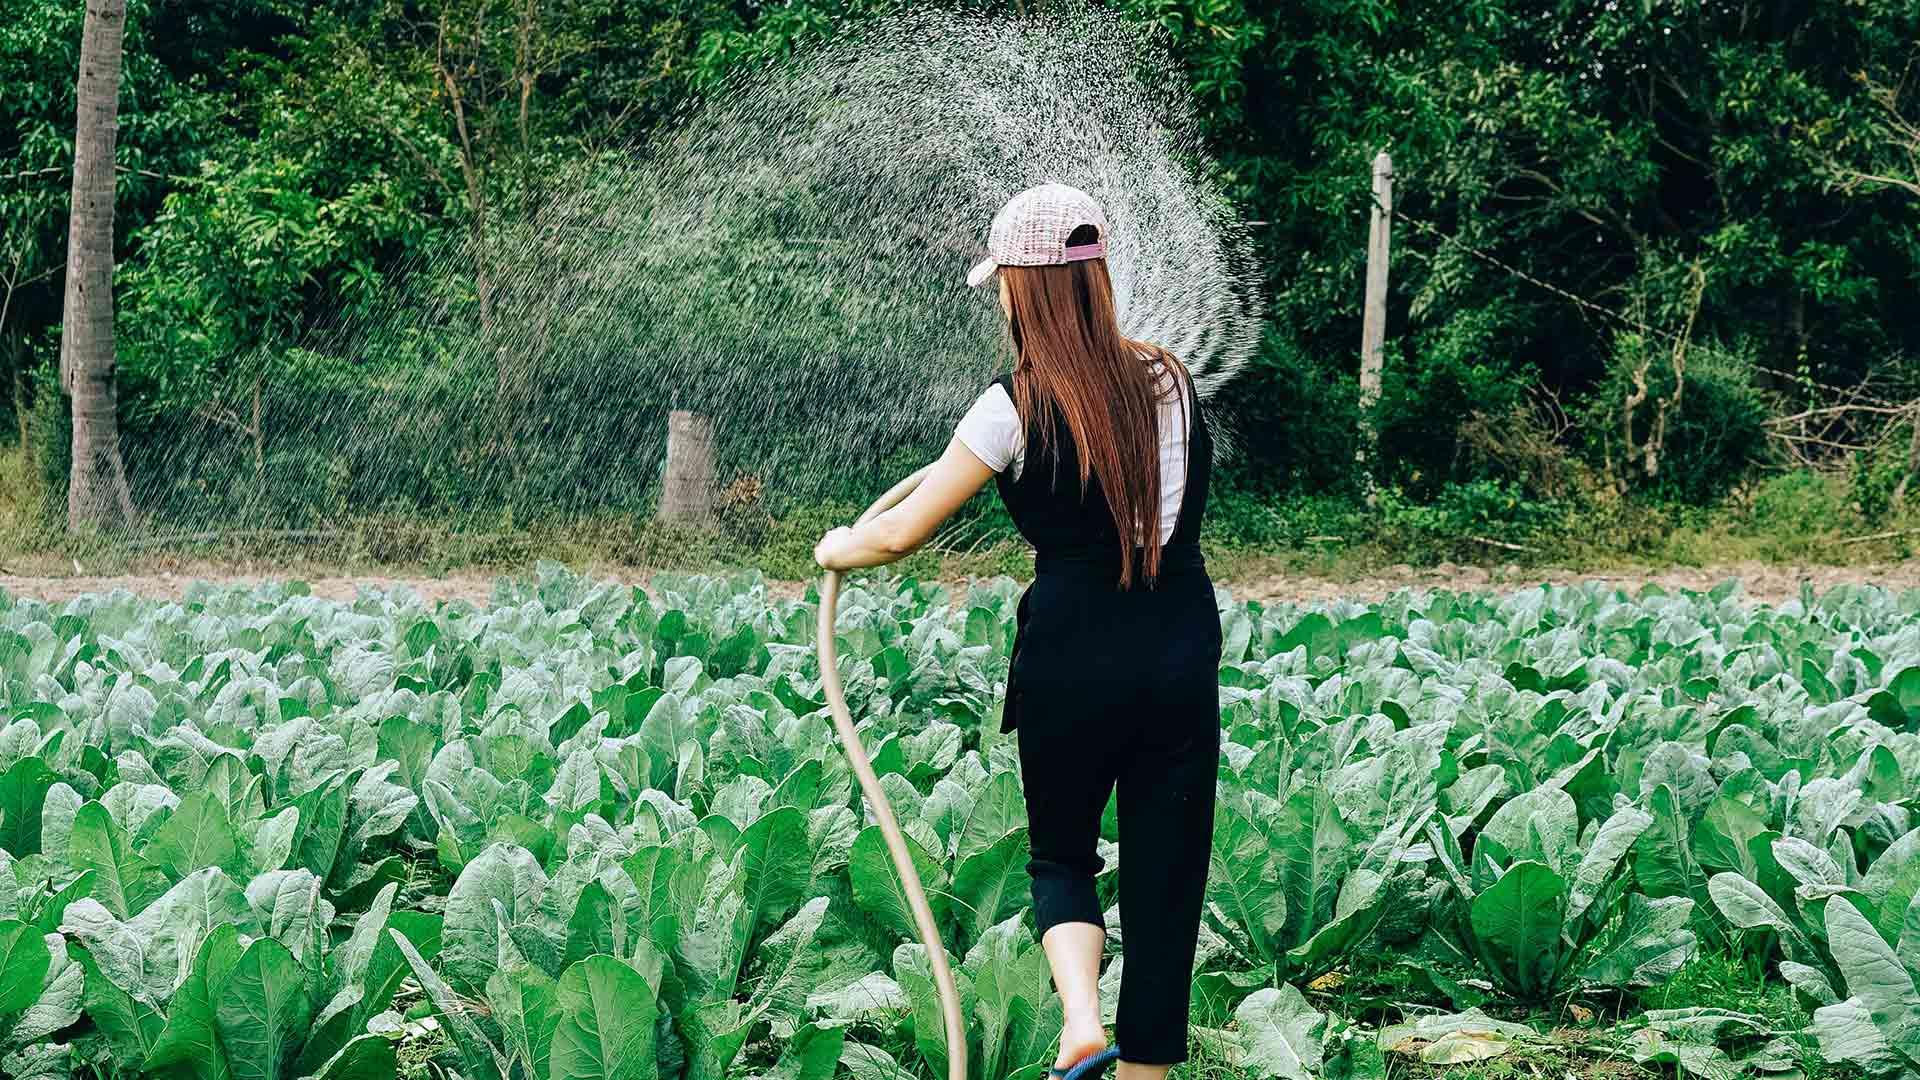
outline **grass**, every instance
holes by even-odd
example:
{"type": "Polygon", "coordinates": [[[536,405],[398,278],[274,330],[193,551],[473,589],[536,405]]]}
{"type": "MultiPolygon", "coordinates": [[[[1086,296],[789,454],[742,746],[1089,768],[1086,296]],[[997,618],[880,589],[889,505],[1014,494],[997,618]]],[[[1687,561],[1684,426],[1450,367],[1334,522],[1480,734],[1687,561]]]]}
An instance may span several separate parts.
{"type": "MultiPolygon", "coordinates": [[[[1373,508],[1344,497],[1308,496],[1267,499],[1216,486],[1203,542],[1216,578],[1229,583],[1305,577],[1335,584],[1424,568],[1448,575],[1463,567],[1483,568],[1491,585],[1549,567],[1573,572],[1654,571],[1739,564],[1874,565],[1910,558],[1920,540],[1920,512],[1864,514],[1849,476],[1801,471],[1770,477],[1743,488],[1707,510],[1597,495],[1580,504],[1531,503],[1496,485],[1466,485],[1428,505],[1412,505],[1388,491],[1373,508]]],[[[213,535],[143,536],[127,541],[69,535],[46,515],[37,472],[27,453],[0,447],[0,570],[31,576],[179,572],[193,574],[269,572],[307,576],[488,576],[546,559],[608,572],[749,567],[782,582],[814,578],[812,546],[827,529],[855,519],[863,507],[852,503],[784,507],[776,513],[758,503],[723,507],[713,527],[672,526],[636,514],[610,514],[559,521],[516,522],[510,512],[477,514],[455,521],[386,514],[353,515],[300,535],[238,528],[213,535]]],[[[984,493],[928,546],[898,567],[905,574],[946,579],[1031,573],[1031,555],[995,498],[984,493]]]]}
{"type": "MultiPolygon", "coordinates": [[[[1494,998],[1478,1006],[1495,1019],[1525,1024],[1540,1033],[1538,1041],[1517,1043],[1496,1058],[1459,1065],[1435,1065],[1422,1060],[1415,1045],[1402,1049],[1379,1047],[1378,1036],[1385,1027],[1420,1016],[1454,1013],[1461,1009],[1419,978],[1409,956],[1390,953],[1360,960],[1350,969],[1311,983],[1307,999],[1349,1034],[1343,1060],[1327,1062],[1327,1076],[1465,1080],[1608,1080],[1626,1077],[1674,1077],[1674,1066],[1638,1064],[1608,1037],[1610,1028],[1650,1010],[1697,1007],[1727,1010],[1761,1016],[1771,1037],[1785,1037],[1797,1050],[1798,1064],[1806,1080],[1851,1080],[1850,1071],[1823,1063],[1814,1040],[1803,1033],[1811,1019],[1789,989],[1751,955],[1706,945],[1672,978],[1637,994],[1577,994],[1541,1007],[1494,998]]],[[[1196,1037],[1190,1061],[1173,1073],[1189,1080],[1237,1080],[1246,1074],[1231,1062],[1216,1041],[1196,1037]]]]}

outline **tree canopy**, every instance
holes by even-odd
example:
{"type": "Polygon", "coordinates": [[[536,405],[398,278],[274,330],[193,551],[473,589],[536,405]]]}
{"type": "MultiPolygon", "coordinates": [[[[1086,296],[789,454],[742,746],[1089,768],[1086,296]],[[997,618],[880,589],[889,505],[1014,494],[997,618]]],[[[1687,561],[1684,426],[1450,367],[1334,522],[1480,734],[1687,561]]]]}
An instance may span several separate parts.
{"type": "MultiPolygon", "coordinates": [[[[1160,29],[1206,124],[1206,162],[1255,224],[1269,310],[1259,358],[1224,401],[1243,437],[1233,483],[1259,492],[1354,491],[1355,391],[1370,159],[1381,148],[1394,154],[1397,210],[1385,390],[1379,410],[1383,481],[1417,499],[1488,482],[1546,497],[1566,496],[1565,458],[1619,490],[1705,503],[1767,460],[1860,441],[1825,427],[1795,443],[1779,419],[1862,385],[1904,402],[1920,396],[1920,309],[1905,300],[1920,284],[1920,9],[1905,0],[1655,0],[1607,6],[1569,0],[1445,0],[1408,6],[1377,0],[1109,0],[1160,29]]],[[[548,179],[618,143],[655,138],[702,89],[893,8],[882,0],[739,4],[708,0],[430,0],[299,5],[277,0],[130,0],[119,146],[120,368],[130,440],[171,425],[239,364],[299,364],[261,351],[358,306],[386,302],[395,273],[456,237],[480,237],[542,202],[548,179]]],[[[17,372],[16,409],[52,393],[43,377],[57,341],[80,5],[49,0],[0,0],[0,271],[0,359],[17,372]]],[[[448,285],[484,313],[494,288],[483,257],[448,285]]],[[[1005,18],[1034,18],[1050,0],[1008,0],[1005,18]]]]}

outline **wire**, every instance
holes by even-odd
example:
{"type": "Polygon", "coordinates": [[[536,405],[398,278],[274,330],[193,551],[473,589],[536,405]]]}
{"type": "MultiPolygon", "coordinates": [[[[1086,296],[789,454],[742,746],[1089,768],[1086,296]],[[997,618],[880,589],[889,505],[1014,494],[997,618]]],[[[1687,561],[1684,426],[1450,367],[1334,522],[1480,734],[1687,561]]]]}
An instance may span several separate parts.
{"type": "Polygon", "coordinates": [[[1444,243],[1492,265],[1512,276],[1580,307],[1627,327],[1674,344],[1687,344],[1691,347],[1699,347],[1675,332],[1649,324],[1544,280],[1460,239],[1437,226],[1400,210],[1384,206],[1370,191],[1367,199],[1375,209],[1409,224],[1444,243]]]}

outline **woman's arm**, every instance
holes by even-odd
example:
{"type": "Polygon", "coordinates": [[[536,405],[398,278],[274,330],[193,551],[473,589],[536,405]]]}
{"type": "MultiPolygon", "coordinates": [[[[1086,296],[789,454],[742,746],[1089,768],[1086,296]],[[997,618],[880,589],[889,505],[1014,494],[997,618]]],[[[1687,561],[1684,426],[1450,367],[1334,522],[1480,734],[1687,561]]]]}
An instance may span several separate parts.
{"type": "Polygon", "coordinates": [[[905,500],[864,524],[833,529],[816,545],[815,559],[824,569],[845,570],[883,565],[896,561],[923,546],[946,520],[983,487],[994,474],[965,444],[955,437],[920,485],[905,500]]]}

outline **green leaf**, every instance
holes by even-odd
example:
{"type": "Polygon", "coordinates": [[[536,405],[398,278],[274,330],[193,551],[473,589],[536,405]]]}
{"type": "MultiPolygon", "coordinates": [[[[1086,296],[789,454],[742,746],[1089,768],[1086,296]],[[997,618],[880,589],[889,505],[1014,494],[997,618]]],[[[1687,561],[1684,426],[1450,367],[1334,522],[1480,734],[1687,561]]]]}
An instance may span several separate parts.
{"type": "MultiPolygon", "coordinates": [[[[1354,840],[1340,818],[1332,796],[1323,786],[1297,791],[1282,807],[1248,794],[1257,818],[1263,805],[1269,810],[1264,826],[1273,843],[1273,858],[1283,892],[1285,929],[1280,945],[1300,944],[1333,918],[1335,902],[1354,857],[1354,840]]],[[[1233,848],[1234,859],[1247,853],[1243,842],[1233,848]]]]}
{"type": "Polygon", "coordinates": [[[1221,910],[1244,941],[1251,961],[1270,962],[1280,953],[1280,936],[1287,920],[1288,906],[1269,838],[1245,818],[1228,808],[1216,814],[1215,831],[1210,853],[1209,898],[1221,910]]]}
{"type": "Polygon", "coordinates": [[[1326,1017],[1312,1008],[1298,990],[1287,984],[1280,987],[1262,989],[1249,996],[1235,1011],[1242,1051],[1239,1064],[1248,1076],[1284,1080],[1318,1080],[1322,1063],[1326,1017]]]}
{"type": "Polygon", "coordinates": [[[1748,845],[1756,837],[1767,831],[1765,820],[1743,803],[1724,796],[1713,800],[1692,834],[1693,849],[1702,866],[1710,870],[1739,872],[1750,876],[1756,872],[1748,845]]]}
{"type": "Polygon", "coordinates": [[[1895,1052],[1906,1057],[1909,1069],[1920,1067],[1920,991],[1916,987],[1913,974],[1904,967],[1892,948],[1852,904],[1838,901],[1826,904],[1826,928],[1835,963],[1840,968],[1849,994],[1866,1010],[1875,1029],[1895,1052]]]}
{"type": "Polygon", "coordinates": [[[555,996],[560,1018],[551,1042],[550,1075],[556,1080],[643,1080],[657,1076],[654,1042],[656,1007],[654,990],[636,970],[610,956],[592,956],[569,967],[560,979],[555,996]]]}
{"type": "Polygon", "coordinates": [[[51,956],[44,937],[38,929],[23,922],[10,920],[0,923],[0,1016],[22,1011],[34,1004],[41,994],[51,962],[51,956]]]}
{"type": "Polygon", "coordinates": [[[531,1077],[548,1076],[551,1044],[561,1019],[556,982],[538,967],[523,965],[510,970],[497,970],[488,979],[486,996],[494,1022],[499,1026],[507,1060],[521,1063],[524,1075],[531,1077]]]}
{"type": "Polygon", "coordinates": [[[1582,972],[1582,977],[1599,985],[1623,988],[1654,986],[1678,973],[1695,951],[1695,935],[1687,927],[1693,912],[1693,901],[1683,897],[1669,897],[1651,900],[1637,893],[1629,896],[1623,914],[1594,947],[1594,954],[1582,972]]]}
{"type": "Polygon", "coordinates": [[[1013,772],[997,772],[992,775],[976,798],[954,852],[955,861],[960,863],[991,846],[1006,834],[1025,827],[1027,823],[1025,804],[1018,777],[1013,772]]]}
{"type": "Polygon", "coordinates": [[[1789,957],[1807,963],[1815,962],[1818,955],[1796,919],[1792,918],[1758,885],[1737,874],[1721,872],[1709,880],[1708,891],[1715,905],[1729,922],[1743,930],[1764,927],[1780,933],[1783,946],[1789,957]]]}
{"type": "Polygon", "coordinates": [[[1468,915],[1481,954],[1493,974],[1522,997],[1541,998],[1553,990],[1560,959],[1560,935],[1565,909],[1565,882],[1544,864],[1524,860],[1513,865],[1493,885],[1473,899],[1468,915]]]}
{"type": "Polygon", "coordinates": [[[1823,1057],[1830,1062],[1855,1064],[1869,1075],[1899,1074],[1904,1070],[1902,1057],[1889,1046],[1885,1037],[1876,1027],[1870,1013],[1856,997],[1845,1001],[1821,1007],[1814,1011],[1812,1027],[1823,1057]]]}
{"type": "Polygon", "coordinates": [[[642,848],[622,862],[622,867],[634,884],[637,895],[629,902],[635,906],[629,915],[642,932],[660,949],[670,949],[677,936],[677,919],[672,890],[673,879],[679,864],[679,854],[671,848],[658,846],[642,848]]]}
{"type": "Polygon", "coordinates": [[[69,858],[75,869],[90,870],[94,873],[91,895],[118,918],[125,920],[133,917],[166,891],[168,881],[159,869],[133,850],[124,831],[101,803],[89,802],[76,812],[69,848],[69,858]]]}
{"type": "Polygon", "coordinates": [[[1578,845],[1578,816],[1575,801],[1565,791],[1555,788],[1540,788],[1518,794],[1497,809],[1482,830],[1482,837],[1493,840],[1515,860],[1528,859],[1542,863],[1557,873],[1571,872],[1578,845]]]}
{"type": "Polygon", "coordinates": [[[444,1024],[461,1057],[466,1075],[473,1080],[501,1080],[509,1074],[508,1062],[492,1044],[469,1012],[467,1007],[438,976],[409,939],[398,930],[389,928],[388,937],[399,949],[414,977],[444,1024]]]}
{"type": "Polygon", "coordinates": [[[781,806],[760,816],[741,834],[740,849],[745,852],[745,895],[755,931],[779,923],[803,897],[809,881],[811,866],[806,814],[793,806],[781,806]]]}
{"type": "Polygon", "coordinates": [[[892,1056],[877,1047],[858,1043],[847,1043],[842,1047],[840,1060],[846,1066],[853,1080],[913,1080],[913,1074],[898,1064],[892,1056]]]}
{"type": "Polygon", "coordinates": [[[786,1041],[772,1074],[774,1080],[832,1080],[840,1063],[845,1042],[846,1028],[837,1025],[831,1026],[815,1023],[804,1026],[786,1041]]]}
{"type": "Polygon", "coordinates": [[[1660,785],[1647,795],[1648,810],[1652,819],[1648,827],[1636,840],[1633,847],[1634,876],[1649,897],[1680,896],[1691,895],[1697,881],[1703,876],[1693,856],[1688,825],[1679,808],[1676,796],[1668,786],[1660,785]]]}
{"type": "Polygon", "coordinates": [[[962,969],[970,977],[974,1007],[969,1011],[970,1027],[979,1033],[981,1072],[997,1076],[1020,1075],[1031,1066],[1047,1064],[1044,1059],[1051,1050],[1062,1019],[1057,997],[1051,993],[1050,977],[1044,952],[1025,929],[1016,915],[988,929],[963,960],[962,969]]]}
{"type": "Polygon", "coordinates": [[[1602,893],[1631,847],[1653,822],[1652,816],[1629,805],[1617,811],[1603,823],[1575,869],[1569,887],[1568,908],[1566,918],[1570,921],[1580,918],[1602,893]]]}
{"type": "MultiPolygon", "coordinates": [[[[910,906],[879,827],[875,825],[866,828],[855,841],[849,860],[849,873],[856,904],[871,917],[902,939],[917,939],[918,933],[910,906]]],[[[945,897],[949,890],[945,867],[910,836],[903,836],[905,843],[918,874],[937,925],[944,922],[947,905],[945,897]]]]}
{"type": "Polygon", "coordinates": [[[391,1080],[398,1075],[395,1041],[383,1035],[361,1034],[352,1039],[314,1073],[311,1080],[391,1080]]]}
{"type": "Polygon", "coordinates": [[[159,1002],[172,995],[199,940],[215,926],[233,922],[251,934],[258,930],[245,895],[217,868],[207,868],[185,878],[130,921],[120,921],[95,900],[83,897],[70,904],[62,919],[62,932],[82,942],[92,953],[103,974],[136,997],[159,1002]]]}
{"type": "MultiPolygon", "coordinates": [[[[936,1076],[946,1075],[948,1063],[947,1038],[942,1009],[926,947],[917,943],[899,945],[892,956],[894,977],[910,1001],[914,1042],[931,1073],[936,1076]]],[[[961,1000],[963,1017],[973,1015],[975,1000],[971,983],[964,971],[957,969],[952,972],[961,1000]]]]}
{"type": "Polygon", "coordinates": [[[165,1025],[145,1061],[144,1068],[150,1072],[171,1066],[200,1080],[225,1080],[232,1075],[216,1032],[216,994],[228,984],[228,978],[242,955],[237,927],[229,924],[217,927],[202,940],[185,982],[170,1001],[165,1025]]]}
{"type": "MultiPolygon", "coordinates": [[[[1859,885],[1860,892],[1875,908],[1874,924],[1884,939],[1895,942],[1899,939],[1904,919],[1916,896],[1920,896],[1920,828],[1916,828],[1896,839],[1868,868],[1859,885]]],[[[1909,671],[1920,673],[1920,668],[1910,668],[1909,671]]]]}
{"type": "Polygon", "coordinates": [[[624,929],[625,921],[618,903],[599,880],[589,881],[581,891],[573,913],[568,920],[564,962],[570,964],[596,953],[621,955],[627,952],[616,940],[616,933],[624,929]]]}
{"type": "MultiPolygon", "coordinates": [[[[83,991],[86,1012],[103,1035],[117,1060],[130,1063],[145,1061],[160,1037],[166,1020],[152,1005],[136,999],[101,974],[90,953],[76,949],[85,973],[83,991]]],[[[0,978],[12,979],[11,973],[0,971],[0,978]]],[[[34,982],[31,986],[37,995],[41,984],[34,982]]]]}
{"type": "Polygon", "coordinates": [[[1030,903],[1031,880],[1026,869],[1029,853],[1025,829],[1006,834],[991,846],[961,863],[954,877],[952,894],[967,930],[967,940],[976,940],[990,927],[1015,914],[1030,903]]]}
{"type": "Polygon", "coordinates": [[[1369,869],[1356,869],[1347,876],[1332,919],[1323,925],[1304,942],[1288,950],[1285,955],[1287,972],[1294,977],[1307,978],[1316,977],[1334,968],[1347,952],[1370,934],[1378,923],[1391,894],[1379,874],[1369,869]]]}
{"type": "Polygon", "coordinates": [[[205,867],[218,867],[237,873],[239,845],[224,804],[215,796],[201,791],[184,795],[180,804],[156,833],[146,850],[147,857],[175,881],[205,867]]]}
{"type": "Polygon", "coordinates": [[[812,947],[829,907],[828,897],[816,897],[803,906],[785,925],[764,940],[756,951],[750,972],[754,980],[748,1003],[756,1019],[767,1019],[779,1024],[790,1023],[802,1015],[818,969],[824,958],[812,947]]]}
{"type": "Polygon", "coordinates": [[[1908,725],[1920,719],[1920,666],[1910,666],[1898,672],[1887,684],[1887,690],[1893,697],[1899,706],[1908,725]]]}
{"type": "Polygon", "coordinates": [[[311,1016],[311,1003],[298,961],[284,945],[268,937],[254,940],[230,970],[223,985],[218,988],[213,1022],[221,1047],[235,1080],[280,1080],[283,1066],[291,1061],[306,1036],[306,1025],[311,1016]]]}
{"type": "Polygon", "coordinates": [[[13,763],[0,777],[0,848],[18,858],[40,852],[42,838],[42,813],[47,793],[60,778],[38,757],[25,757],[13,763]]]}
{"type": "Polygon", "coordinates": [[[293,865],[307,868],[323,881],[329,879],[343,840],[348,812],[348,794],[345,778],[341,777],[307,791],[293,802],[298,813],[293,865]]]}
{"type": "Polygon", "coordinates": [[[442,935],[441,967],[451,985],[465,993],[479,994],[498,964],[500,943],[493,903],[498,902],[505,910],[509,928],[531,921],[539,910],[539,901],[547,886],[547,877],[531,853],[515,844],[496,843],[489,846],[467,864],[447,894],[442,935]]]}

